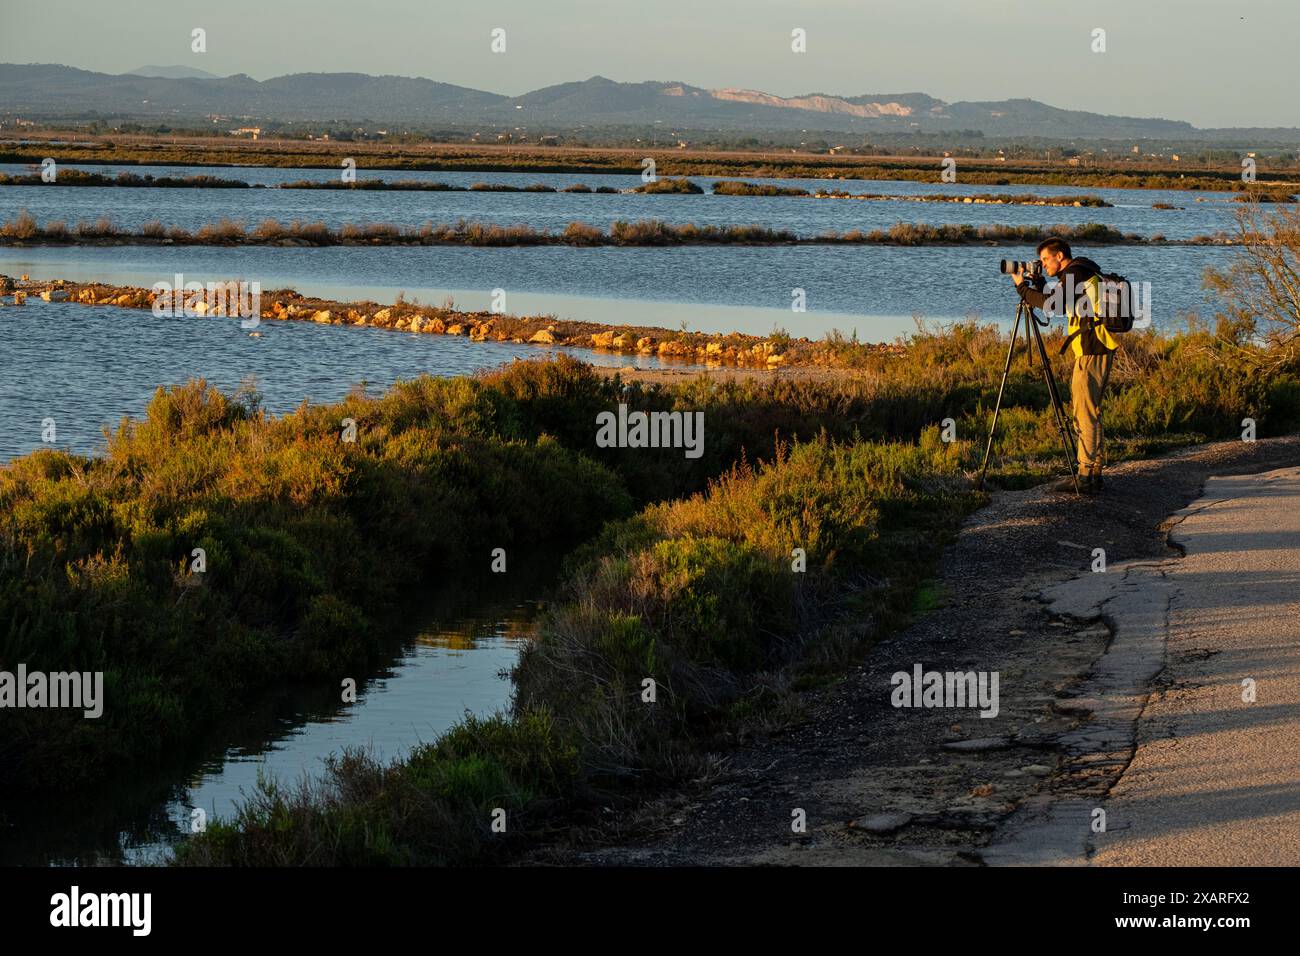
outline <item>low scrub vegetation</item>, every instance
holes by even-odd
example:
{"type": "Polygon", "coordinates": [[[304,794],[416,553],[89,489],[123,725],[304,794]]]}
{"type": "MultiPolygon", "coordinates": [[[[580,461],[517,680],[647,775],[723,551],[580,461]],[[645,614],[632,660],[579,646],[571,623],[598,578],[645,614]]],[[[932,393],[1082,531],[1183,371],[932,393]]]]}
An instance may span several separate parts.
{"type": "Polygon", "coordinates": [[[635,188],[634,192],[649,194],[703,194],[703,188],[684,177],[673,179],[665,178],[653,180],[635,188]]]}
{"type": "Polygon", "coordinates": [[[802,658],[809,643],[825,655],[873,632],[902,612],[912,569],[928,565],[970,495],[944,490],[931,469],[951,475],[955,461],[936,440],[930,447],[842,445],[823,440],[779,450],[770,464],[737,467],[693,499],[651,507],[630,521],[610,526],[571,580],[562,603],[546,616],[541,635],[514,670],[519,699],[513,716],[468,721],[404,761],[384,767],[355,752],[334,761],[323,784],[288,793],[269,786],[244,806],[238,821],[216,824],[181,851],[190,864],[453,863],[499,857],[520,838],[554,823],[558,812],[644,784],[680,780],[702,767],[698,748],[730,714],[760,711],[778,697],[784,665],[802,658]],[[510,839],[492,840],[488,826],[495,806],[508,812],[510,839]],[[906,552],[906,568],[894,565],[888,582],[862,570],[906,552]],[[791,573],[791,544],[807,548],[808,572],[791,573]],[[647,677],[657,684],[653,707],[642,701],[647,677]],[[916,482],[930,472],[929,491],[916,482]]]}
{"type": "MultiPolygon", "coordinates": [[[[322,222],[266,220],[250,229],[243,221],[226,219],[203,225],[193,232],[174,226],[162,228],[156,220],[134,231],[117,227],[104,217],[93,223],[78,223],[75,232],[77,240],[107,240],[115,242],[159,242],[201,245],[205,244],[406,245],[442,245],[521,246],[574,244],[624,246],[746,244],[791,244],[949,245],[979,243],[1032,243],[1046,235],[1056,235],[1081,244],[1164,243],[1164,238],[1125,233],[1104,224],[1034,226],[897,223],[886,230],[827,231],[813,236],[800,236],[788,230],[752,225],[675,224],[656,219],[616,220],[607,231],[583,222],[572,222],[560,233],[527,225],[508,226],[467,220],[414,227],[389,223],[346,224],[334,229],[322,222]]],[[[0,227],[0,244],[70,242],[69,233],[45,230],[24,210],[0,227]]],[[[1218,244],[1233,241],[1230,236],[1203,236],[1170,244],[1218,244]]]]}
{"type": "Polygon", "coordinates": [[[58,169],[54,183],[46,183],[40,173],[24,174],[0,174],[0,186],[11,185],[38,186],[47,185],[101,187],[170,188],[250,188],[250,184],[243,181],[201,174],[184,177],[154,176],[150,174],[139,175],[131,172],[121,172],[114,176],[71,168],[58,169]]]}
{"type": "Polygon", "coordinates": [[[255,396],[226,396],[201,381],[158,392],[142,421],[126,421],[110,435],[105,456],[88,458],[51,450],[33,453],[0,469],[0,618],[7,622],[0,644],[0,661],[25,661],[32,670],[77,667],[105,672],[107,703],[102,720],[69,719],[65,711],[24,711],[6,722],[0,745],[0,774],[31,788],[95,779],[115,765],[157,758],[264,684],[286,673],[317,679],[363,663],[379,649],[381,626],[405,589],[419,580],[461,579],[466,569],[487,569],[488,545],[521,550],[578,540],[632,507],[623,485],[603,467],[541,433],[502,391],[472,380],[423,379],[397,386],[380,399],[358,396],[272,420],[257,408],[255,396]],[[341,441],[342,420],[357,422],[356,442],[341,441]],[[206,571],[190,570],[195,548],[206,552],[206,571]]]}
{"type": "MultiPolygon", "coordinates": [[[[704,466],[708,486],[688,496],[649,504],[633,517],[613,522],[568,559],[564,589],[513,674],[518,691],[511,714],[468,722],[405,761],[383,766],[356,752],[339,758],[320,782],[293,792],[267,786],[246,805],[238,821],[217,824],[182,849],[181,861],[190,864],[440,863],[494,860],[609,803],[702,774],[722,732],[781,723],[791,713],[793,691],[833,676],[877,637],[905,619],[943,544],[979,497],[971,488],[1007,342],[995,329],[965,324],[916,334],[904,356],[875,356],[865,375],[823,381],[693,382],[620,394],[638,407],[700,409],[722,448],[704,466]],[[506,807],[512,836],[501,840],[488,829],[493,807],[506,807]],[[956,419],[958,441],[942,442],[937,422],[956,419]],[[804,549],[806,572],[793,573],[794,548],[804,549]],[[647,677],[655,681],[655,706],[643,701],[647,677]]],[[[1177,444],[1236,435],[1247,412],[1272,433],[1300,428],[1300,367],[1262,375],[1219,336],[1201,328],[1179,336],[1130,333],[1106,408],[1111,458],[1148,454],[1177,444]]],[[[1013,486],[1038,480],[1055,467],[1058,443],[1041,378],[1016,368],[1009,382],[993,482],[1013,486]]],[[[571,401],[600,402],[600,388],[569,369],[543,365],[512,376],[516,396],[535,395],[548,418],[580,422],[571,401]]],[[[606,465],[646,497],[689,483],[686,475],[639,470],[626,450],[606,465]]],[[[547,423],[563,443],[578,437],[547,423]]],[[[1056,358],[1059,379],[1069,359],[1056,358]]]]}
{"type": "Polygon", "coordinates": [[[712,190],[715,195],[736,196],[808,196],[812,194],[807,190],[795,187],[787,187],[770,184],[760,184],[737,181],[718,181],[713,184],[712,190]]]}
{"type": "MultiPolygon", "coordinates": [[[[467,144],[413,145],[386,143],[374,147],[352,142],[345,147],[351,155],[364,155],[367,170],[562,173],[636,175],[646,154],[654,157],[660,176],[795,178],[935,182],[938,157],[920,155],[899,158],[870,155],[830,155],[802,152],[777,159],[769,152],[750,152],[666,149],[577,149],[519,146],[507,151],[467,144]]],[[[1243,192],[1254,187],[1242,181],[1236,161],[1213,164],[1182,162],[1095,160],[1074,167],[1058,160],[962,156],[964,183],[1004,186],[1015,184],[1243,192]]],[[[215,166],[247,165],[328,169],[337,174],[341,144],[298,141],[231,143],[177,143],[170,137],[143,144],[93,140],[65,144],[60,148],[68,163],[215,166]]],[[[0,153],[0,163],[39,163],[50,148],[44,144],[9,143],[0,153]]],[[[1261,186],[1295,179],[1294,168],[1273,164],[1258,173],[1261,186]]]]}
{"type": "Polygon", "coordinates": [[[827,243],[898,245],[951,245],[1004,242],[1018,244],[1033,244],[1048,235],[1060,236],[1073,243],[1090,244],[1109,244],[1140,243],[1150,241],[1135,233],[1124,233],[1107,225],[1094,223],[1079,225],[1032,226],[951,224],[939,225],[899,222],[886,230],[831,232],[821,233],[817,238],[827,243]]]}

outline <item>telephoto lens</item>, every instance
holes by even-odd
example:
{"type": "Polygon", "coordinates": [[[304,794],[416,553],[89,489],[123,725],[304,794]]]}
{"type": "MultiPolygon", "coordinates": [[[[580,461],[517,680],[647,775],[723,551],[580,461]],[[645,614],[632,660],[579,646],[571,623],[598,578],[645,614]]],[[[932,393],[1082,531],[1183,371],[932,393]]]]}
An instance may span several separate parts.
{"type": "Polygon", "coordinates": [[[1000,271],[1004,274],[1009,274],[1020,271],[1030,274],[1036,274],[1040,267],[1040,260],[1024,261],[1004,259],[1000,261],[1000,271]]]}

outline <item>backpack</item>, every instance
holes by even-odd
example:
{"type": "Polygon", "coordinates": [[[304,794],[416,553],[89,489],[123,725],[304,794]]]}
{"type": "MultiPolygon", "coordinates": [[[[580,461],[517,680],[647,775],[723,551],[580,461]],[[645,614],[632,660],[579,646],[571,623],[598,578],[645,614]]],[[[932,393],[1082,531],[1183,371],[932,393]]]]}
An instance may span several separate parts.
{"type": "Polygon", "coordinates": [[[1099,316],[1090,316],[1091,302],[1086,296],[1079,299],[1080,328],[1068,336],[1060,348],[1060,355],[1065,353],[1073,339],[1077,338],[1085,329],[1091,331],[1099,322],[1111,335],[1127,333],[1134,327],[1136,315],[1132,283],[1124,276],[1097,272],[1098,284],[1099,316]]]}
{"type": "Polygon", "coordinates": [[[1100,315],[1098,316],[1107,332],[1114,334],[1126,333],[1132,330],[1135,320],[1133,287],[1128,279],[1120,275],[1099,273],[1099,291],[1100,315]]]}

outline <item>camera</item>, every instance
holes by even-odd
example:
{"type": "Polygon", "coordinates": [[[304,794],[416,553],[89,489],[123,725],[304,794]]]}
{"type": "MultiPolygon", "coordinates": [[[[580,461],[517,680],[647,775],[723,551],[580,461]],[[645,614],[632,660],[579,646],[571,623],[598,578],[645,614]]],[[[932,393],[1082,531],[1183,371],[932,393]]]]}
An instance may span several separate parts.
{"type": "Polygon", "coordinates": [[[1000,271],[1004,274],[1011,274],[1018,271],[1022,271],[1031,279],[1040,278],[1042,274],[1042,265],[1041,260],[1022,261],[1003,259],[1000,263],[1000,271]]]}

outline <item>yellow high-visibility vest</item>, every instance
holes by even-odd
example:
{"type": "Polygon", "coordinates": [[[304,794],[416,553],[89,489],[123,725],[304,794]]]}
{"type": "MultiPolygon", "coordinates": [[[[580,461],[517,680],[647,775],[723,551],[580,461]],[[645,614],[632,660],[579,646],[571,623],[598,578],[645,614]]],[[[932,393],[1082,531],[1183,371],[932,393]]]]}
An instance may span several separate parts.
{"type": "MultiPolygon", "coordinates": [[[[1069,319],[1067,335],[1082,331],[1071,340],[1071,349],[1076,357],[1084,355],[1082,340],[1085,335],[1094,335],[1101,344],[1111,351],[1120,345],[1113,335],[1106,329],[1103,321],[1098,317],[1090,331],[1087,327],[1087,311],[1081,316],[1074,301],[1067,306],[1069,319]]],[[[1098,316],[1100,311],[1100,279],[1098,275],[1093,275],[1082,284],[1088,301],[1091,306],[1091,316],[1098,316]]]]}

